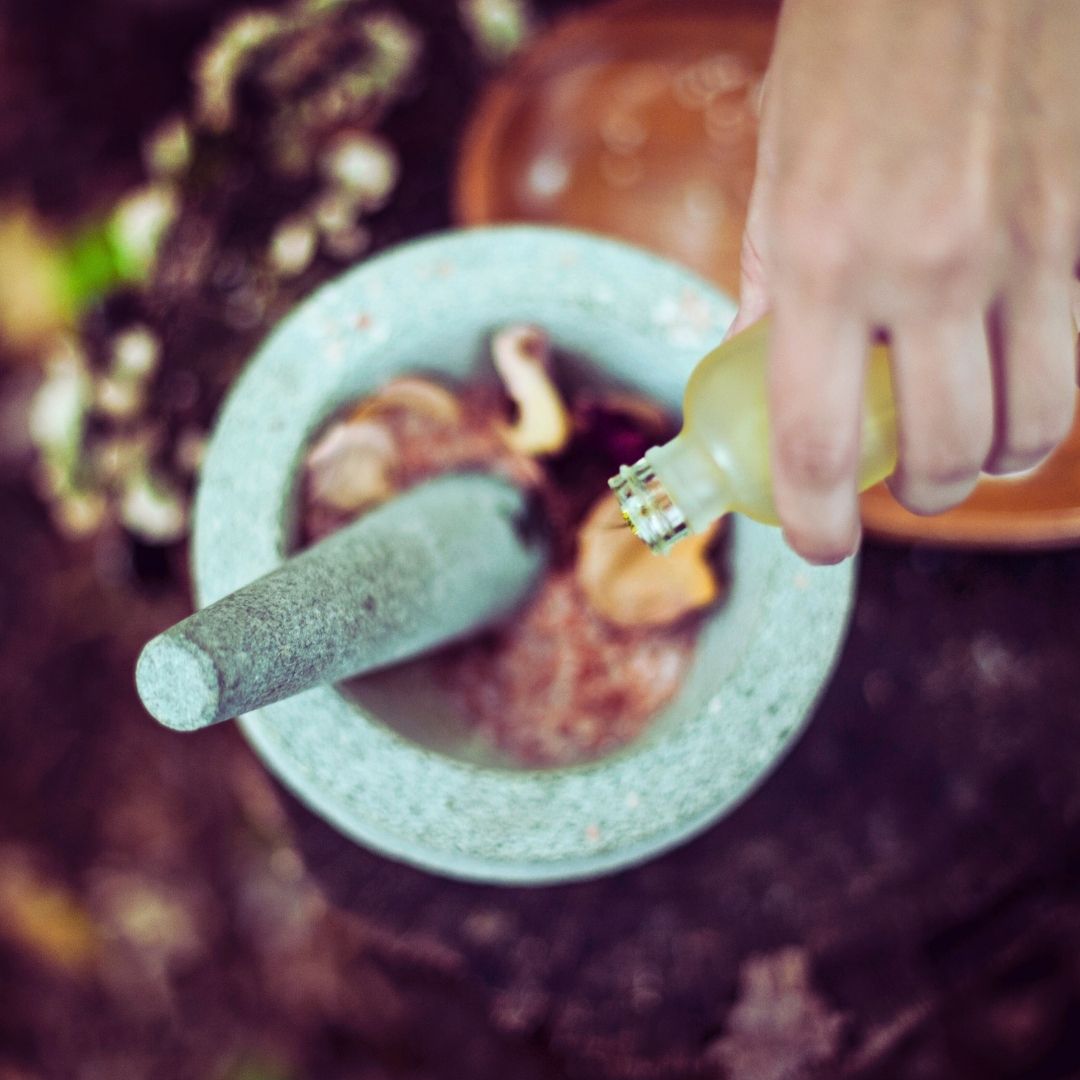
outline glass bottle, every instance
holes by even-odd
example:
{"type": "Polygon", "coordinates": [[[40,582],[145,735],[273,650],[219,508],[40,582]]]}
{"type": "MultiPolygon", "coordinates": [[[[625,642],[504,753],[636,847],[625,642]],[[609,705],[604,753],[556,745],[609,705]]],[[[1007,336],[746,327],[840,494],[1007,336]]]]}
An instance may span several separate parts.
{"type": "MultiPolygon", "coordinates": [[[[609,483],[631,528],[654,552],[664,552],[684,536],[702,531],[721,515],[735,510],[763,523],[778,524],[772,493],[766,398],[766,355],[768,323],[765,318],[720,345],[701,360],[690,377],[683,402],[684,424],[680,434],[663,446],[651,448],[635,465],[625,466],[609,483]]],[[[866,375],[858,486],[861,492],[891,474],[896,464],[896,428],[888,356],[885,346],[873,346],[866,375]]]]}

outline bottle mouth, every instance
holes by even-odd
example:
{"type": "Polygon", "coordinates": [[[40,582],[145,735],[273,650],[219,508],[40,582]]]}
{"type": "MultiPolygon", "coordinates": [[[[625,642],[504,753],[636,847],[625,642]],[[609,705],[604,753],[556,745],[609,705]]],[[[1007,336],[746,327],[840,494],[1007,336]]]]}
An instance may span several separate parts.
{"type": "Polygon", "coordinates": [[[622,466],[618,475],[609,480],[609,487],[613,490],[624,518],[634,532],[654,553],[664,553],[690,531],[687,521],[654,471],[646,456],[632,466],[622,466]]]}

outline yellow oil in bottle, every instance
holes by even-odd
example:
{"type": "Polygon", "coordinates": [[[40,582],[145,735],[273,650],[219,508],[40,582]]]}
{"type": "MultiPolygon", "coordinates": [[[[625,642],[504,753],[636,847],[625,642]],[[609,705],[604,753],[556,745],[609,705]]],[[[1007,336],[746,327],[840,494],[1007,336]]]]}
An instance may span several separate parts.
{"type": "MultiPolygon", "coordinates": [[[[736,511],[767,524],[779,524],[772,496],[766,386],[767,318],[744,330],[706,355],[692,372],[683,401],[684,422],[680,434],[665,445],[651,449],[634,465],[624,466],[610,484],[631,527],[656,552],[666,551],[683,536],[701,531],[726,512],[736,511]]],[[[887,349],[873,346],[866,375],[858,483],[861,492],[893,472],[896,461],[896,427],[887,349]]]]}

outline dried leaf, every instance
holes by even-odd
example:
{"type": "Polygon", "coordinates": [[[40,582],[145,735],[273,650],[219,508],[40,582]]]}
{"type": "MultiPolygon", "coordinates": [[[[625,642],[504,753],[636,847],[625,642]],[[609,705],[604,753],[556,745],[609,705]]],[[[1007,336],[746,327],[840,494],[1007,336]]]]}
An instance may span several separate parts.
{"type": "Polygon", "coordinates": [[[28,209],[21,206],[1,206],[0,211],[0,263],[5,271],[0,276],[0,331],[5,340],[16,349],[33,353],[69,324],[72,316],[71,306],[64,289],[64,267],[58,238],[28,209]]]}
{"type": "Polygon", "coordinates": [[[579,583],[593,608],[610,622],[623,627],[657,626],[672,623],[688,613],[711,604],[719,597],[720,589],[716,575],[707,558],[707,550],[716,530],[686,538],[663,559],[659,559],[627,528],[614,496],[605,494],[593,506],[580,529],[576,575],[579,583]]]}
{"type": "Polygon", "coordinates": [[[820,1068],[825,1062],[835,1061],[846,1017],[829,1009],[811,985],[808,958],[804,949],[789,947],[774,952],[750,957],[741,967],[739,996],[728,1017],[728,1031],[711,1049],[710,1054],[722,1063],[730,1080],[805,1080],[820,1075],[820,1068]]]}
{"type": "Polygon", "coordinates": [[[10,848],[0,851],[0,930],[19,945],[54,966],[73,974],[85,971],[94,963],[99,945],[96,927],[76,896],[59,883],[48,880],[34,867],[32,859],[23,851],[10,848]]]}
{"type": "Polygon", "coordinates": [[[460,422],[462,411],[458,399],[449,389],[433,381],[413,376],[405,376],[388,382],[375,393],[362,401],[351,415],[350,420],[354,421],[368,418],[392,410],[411,411],[448,425],[460,422]]]}

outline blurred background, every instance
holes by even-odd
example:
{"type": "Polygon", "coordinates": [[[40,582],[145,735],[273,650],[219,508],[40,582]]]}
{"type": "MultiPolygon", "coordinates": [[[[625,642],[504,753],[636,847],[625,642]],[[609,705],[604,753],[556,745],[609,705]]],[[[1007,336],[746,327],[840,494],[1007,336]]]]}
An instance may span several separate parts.
{"type": "Polygon", "coordinates": [[[189,502],[213,413],[246,358],[278,318],[323,280],[395,243],[454,223],[527,218],[599,228],[668,252],[733,290],[739,229],[752,175],[756,89],[768,55],[775,10],[752,2],[525,0],[294,0],[253,6],[226,0],[5,0],[0,18],[0,1080],[341,1080],[623,1077],[638,1080],[1080,1076],[1080,739],[1078,729],[1080,594],[1075,460],[1059,457],[1053,527],[1012,528],[1031,519],[1011,488],[990,524],[918,536],[884,516],[863,552],[850,640],[807,734],[766,784],[705,836],[647,865],[600,881],[528,891],[445,882],[359,850],[309,815],[271,780],[230,724],[186,738],[160,729],[138,705],[131,674],[141,644],[191,610],[186,558],[189,502]]]}

